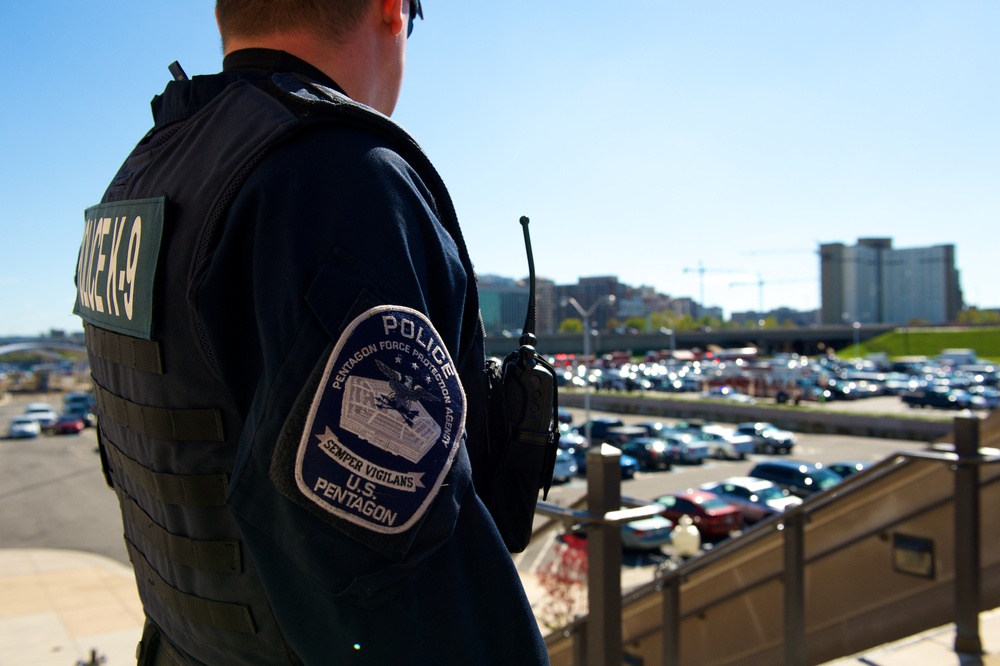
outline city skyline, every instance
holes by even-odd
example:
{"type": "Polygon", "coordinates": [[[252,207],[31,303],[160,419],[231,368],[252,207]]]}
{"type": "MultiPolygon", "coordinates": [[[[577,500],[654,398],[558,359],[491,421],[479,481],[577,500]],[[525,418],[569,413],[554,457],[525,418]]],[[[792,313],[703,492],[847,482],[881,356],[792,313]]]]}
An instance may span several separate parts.
{"type": "MultiPolygon", "coordinates": [[[[501,6],[430,0],[407,45],[407,77],[393,118],[416,137],[448,185],[477,272],[516,276],[527,274],[519,217],[529,215],[537,274],[564,284],[586,275],[616,275],[623,281],[734,311],[819,308],[819,245],[868,237],[891,237],[900,248],[953,244],[966,304],[986,309],[1000,306],[990,233],[1000,219],[1000,89],[991,83],[1000,67],[1000,4],[988,0],[803,3],[794,1],[690,3],[638,0],[625,12],[588,0],[573,7],[519,0],[501,6]]],[[[0,336],[76,329],[73,277],[86,207],[96,204],[125,156],[150,126],[149,100],[170,80],[167,65],[177,59],[190,76],[218,71],[222,56],[210,4],[199,0],[153,3],[54,2],[5,4],[0,45],[7,62],[31,64],[8,68],[9,103],[0,110],[6,241],[0,248],[0,336]]]]}

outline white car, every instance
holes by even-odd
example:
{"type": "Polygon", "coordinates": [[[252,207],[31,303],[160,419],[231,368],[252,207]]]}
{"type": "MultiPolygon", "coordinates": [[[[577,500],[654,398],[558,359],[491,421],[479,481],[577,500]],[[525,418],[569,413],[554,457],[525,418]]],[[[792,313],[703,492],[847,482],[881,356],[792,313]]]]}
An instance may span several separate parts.
{"type": "Polygon", "coordinates": [[[9,437],[14,438],[31,438],[38,437],[41,433],[41,428],[39,422],[30,416],[15,416],[10,423],[9,433],[9,437]]]}
{"type": "Polygon", "coordinates": [[[751,477],[731,477],[719,482],[710,482],[702,485],[701,489],[714,494],[740,509],[747,523],[753,523],[775,514],[783,512],[802,503],[802,499],[793,495],[769,481],[751,477]]]}
{"type": "Polygon", "coordinates": [[[755,444],[752,437],[736,434],[735,430],[712,426],[705,426],[701,433],[693,435],[704,442],[708,447],[710,455],[717,459],[745,459],[747,455],[755,453],[755,444]]]}
{"type": "Polygon", "coordinates": [[[729,386],[723,386],[719,387],[713,387],[701,395],[706,398],[719,399],[746,404],[755,404],[756,400],[751,396],[747,395],[736,390],[729,386]]]}
{"type": "Polygon", "coordinates": [[[691,464],[701,464],[709,455],[709,447],[697,438],[696,434],[682,433],[671,433],[660,436],[666,443],[666,450],[671,454],[672,461],[691,464]]]}
{"type": "Polygon", "coordinates": [[[42,431],[51,430],[55,425],[58,415],[49,403],[38,402],[36,403],[29,403],[26,407],[24,415],[37,421],[42,431]]]}

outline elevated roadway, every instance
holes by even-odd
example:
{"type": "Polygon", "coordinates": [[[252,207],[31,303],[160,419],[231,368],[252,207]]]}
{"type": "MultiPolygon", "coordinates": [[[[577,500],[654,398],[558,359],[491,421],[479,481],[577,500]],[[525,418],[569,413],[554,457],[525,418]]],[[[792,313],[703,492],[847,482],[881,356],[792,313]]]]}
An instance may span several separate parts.
{"type": "MultiPolygon", "coordinates": [[[[856,333],[861,342],[898,328],[892,325],[865,324],[855,331],[854,327],[839,325],[789,328],[745,329],[675,330],[673,336],[663,333],[647,333],[627,334],[603,333],[592,338],[592,348],[598,356],[613,351],[629,350],[636,355],[668,349],[707,349],[711,346],[717,346],[725,349],[756,346],[766,355],[782,352],[812,355],[823,353],[827,348],[840,349],[853,345],[856,333]]],[[[583,335],[575,334],[539,335],[537,349],[543,354],[572,353],[583,354],[583,335]]],[[[486,341],[488,354],[502,357],[516,349],[518,337],[488,336],[486,341]]]]}

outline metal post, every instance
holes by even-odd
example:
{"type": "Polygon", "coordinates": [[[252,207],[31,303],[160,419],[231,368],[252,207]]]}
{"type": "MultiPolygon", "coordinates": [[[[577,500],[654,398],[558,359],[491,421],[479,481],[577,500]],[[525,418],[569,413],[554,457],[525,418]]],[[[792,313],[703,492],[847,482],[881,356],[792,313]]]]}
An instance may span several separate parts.
{"type": "MultiPolygon", "coordinates": [[[[620,524],[599,522],[588,527],[588,593],[589,615],[587,626],[587,666],[611,666],[623,663],[621,619],[621,579],[622,554],[620,524]]],[[[587,454],[588,512],[592,515],[603,515],[620,509],[621,495],[620,450],[607,444],[589,449],[587,454]]]]}
{"type": "Polygon", "coordinates": [[[794,510],[784,521],[784,640],[785,666],[806,666],[805,622],[804,545],[804,514],[794,510]]]}
{"type": "Polygon", "coordinates": [[[585,413],[585,435],[589,447],[591,435],[590,412],[590,401],[589,368],[585,363],[590,354],[589,345],[591,334],[591,317],[598,307],[605,303],[611,304],[616,300],[614,295],[606,295],[599,299],[586,310],[572,296],[562,303],[573,306],[580,316],[583,322],[583,339],[584,373],[585,389],[584,393],[585,413]]]}
{"type": "Polygon", "coordinates": [[[590,398],[591,388],[589,378],[589,367],[587,359],[589,358],[590,323],[588,314],[584,322],[583,343],[584,375],[584,397],[585,419],[585,435],[587,446],[591,446],[591,405],[590,398]]]}
{"type": "Polygon", "coordinates": [[[955,614],[956,634],[954,648],[956,652],[979,655],[983,653],[979,630],[980,584],[981,573],[980,568],[980,513],[979,468],[976,464],[962,463],[978,457],[980,420],[974,417],[957,417],[954,421],[955,451],[959,459],[955,475],[955,614]]]}
{"type": "Polygon", "coordinates": [[[663,590],[662,657],[664,666],[680,666],[680,593],[681,581],[680,576],[674,575],[666,579],[663,590]]]}

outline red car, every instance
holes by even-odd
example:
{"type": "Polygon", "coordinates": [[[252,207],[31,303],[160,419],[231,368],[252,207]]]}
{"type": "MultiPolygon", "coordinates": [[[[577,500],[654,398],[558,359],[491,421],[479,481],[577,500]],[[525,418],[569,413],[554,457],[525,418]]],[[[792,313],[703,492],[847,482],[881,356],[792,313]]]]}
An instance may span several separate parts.
{"type": "Polygon", "coordinates": [[[54,430],[55,434],[78,434],[83,431],[85,424],[83,418],[77,415],[70,414],[66,414],[59,417],[54,426],[54,430]]]}
{"type": "Polygon", "coordinates": [[[744,517],[740,510],[711,492],[690,489],[685,492],[659,496],[655,501],[665,506],[663,514],[676,524],[682,515],[689,515],[704,538],[725,538],[735,531],[742,530],[744,526],[744,517]]]}

